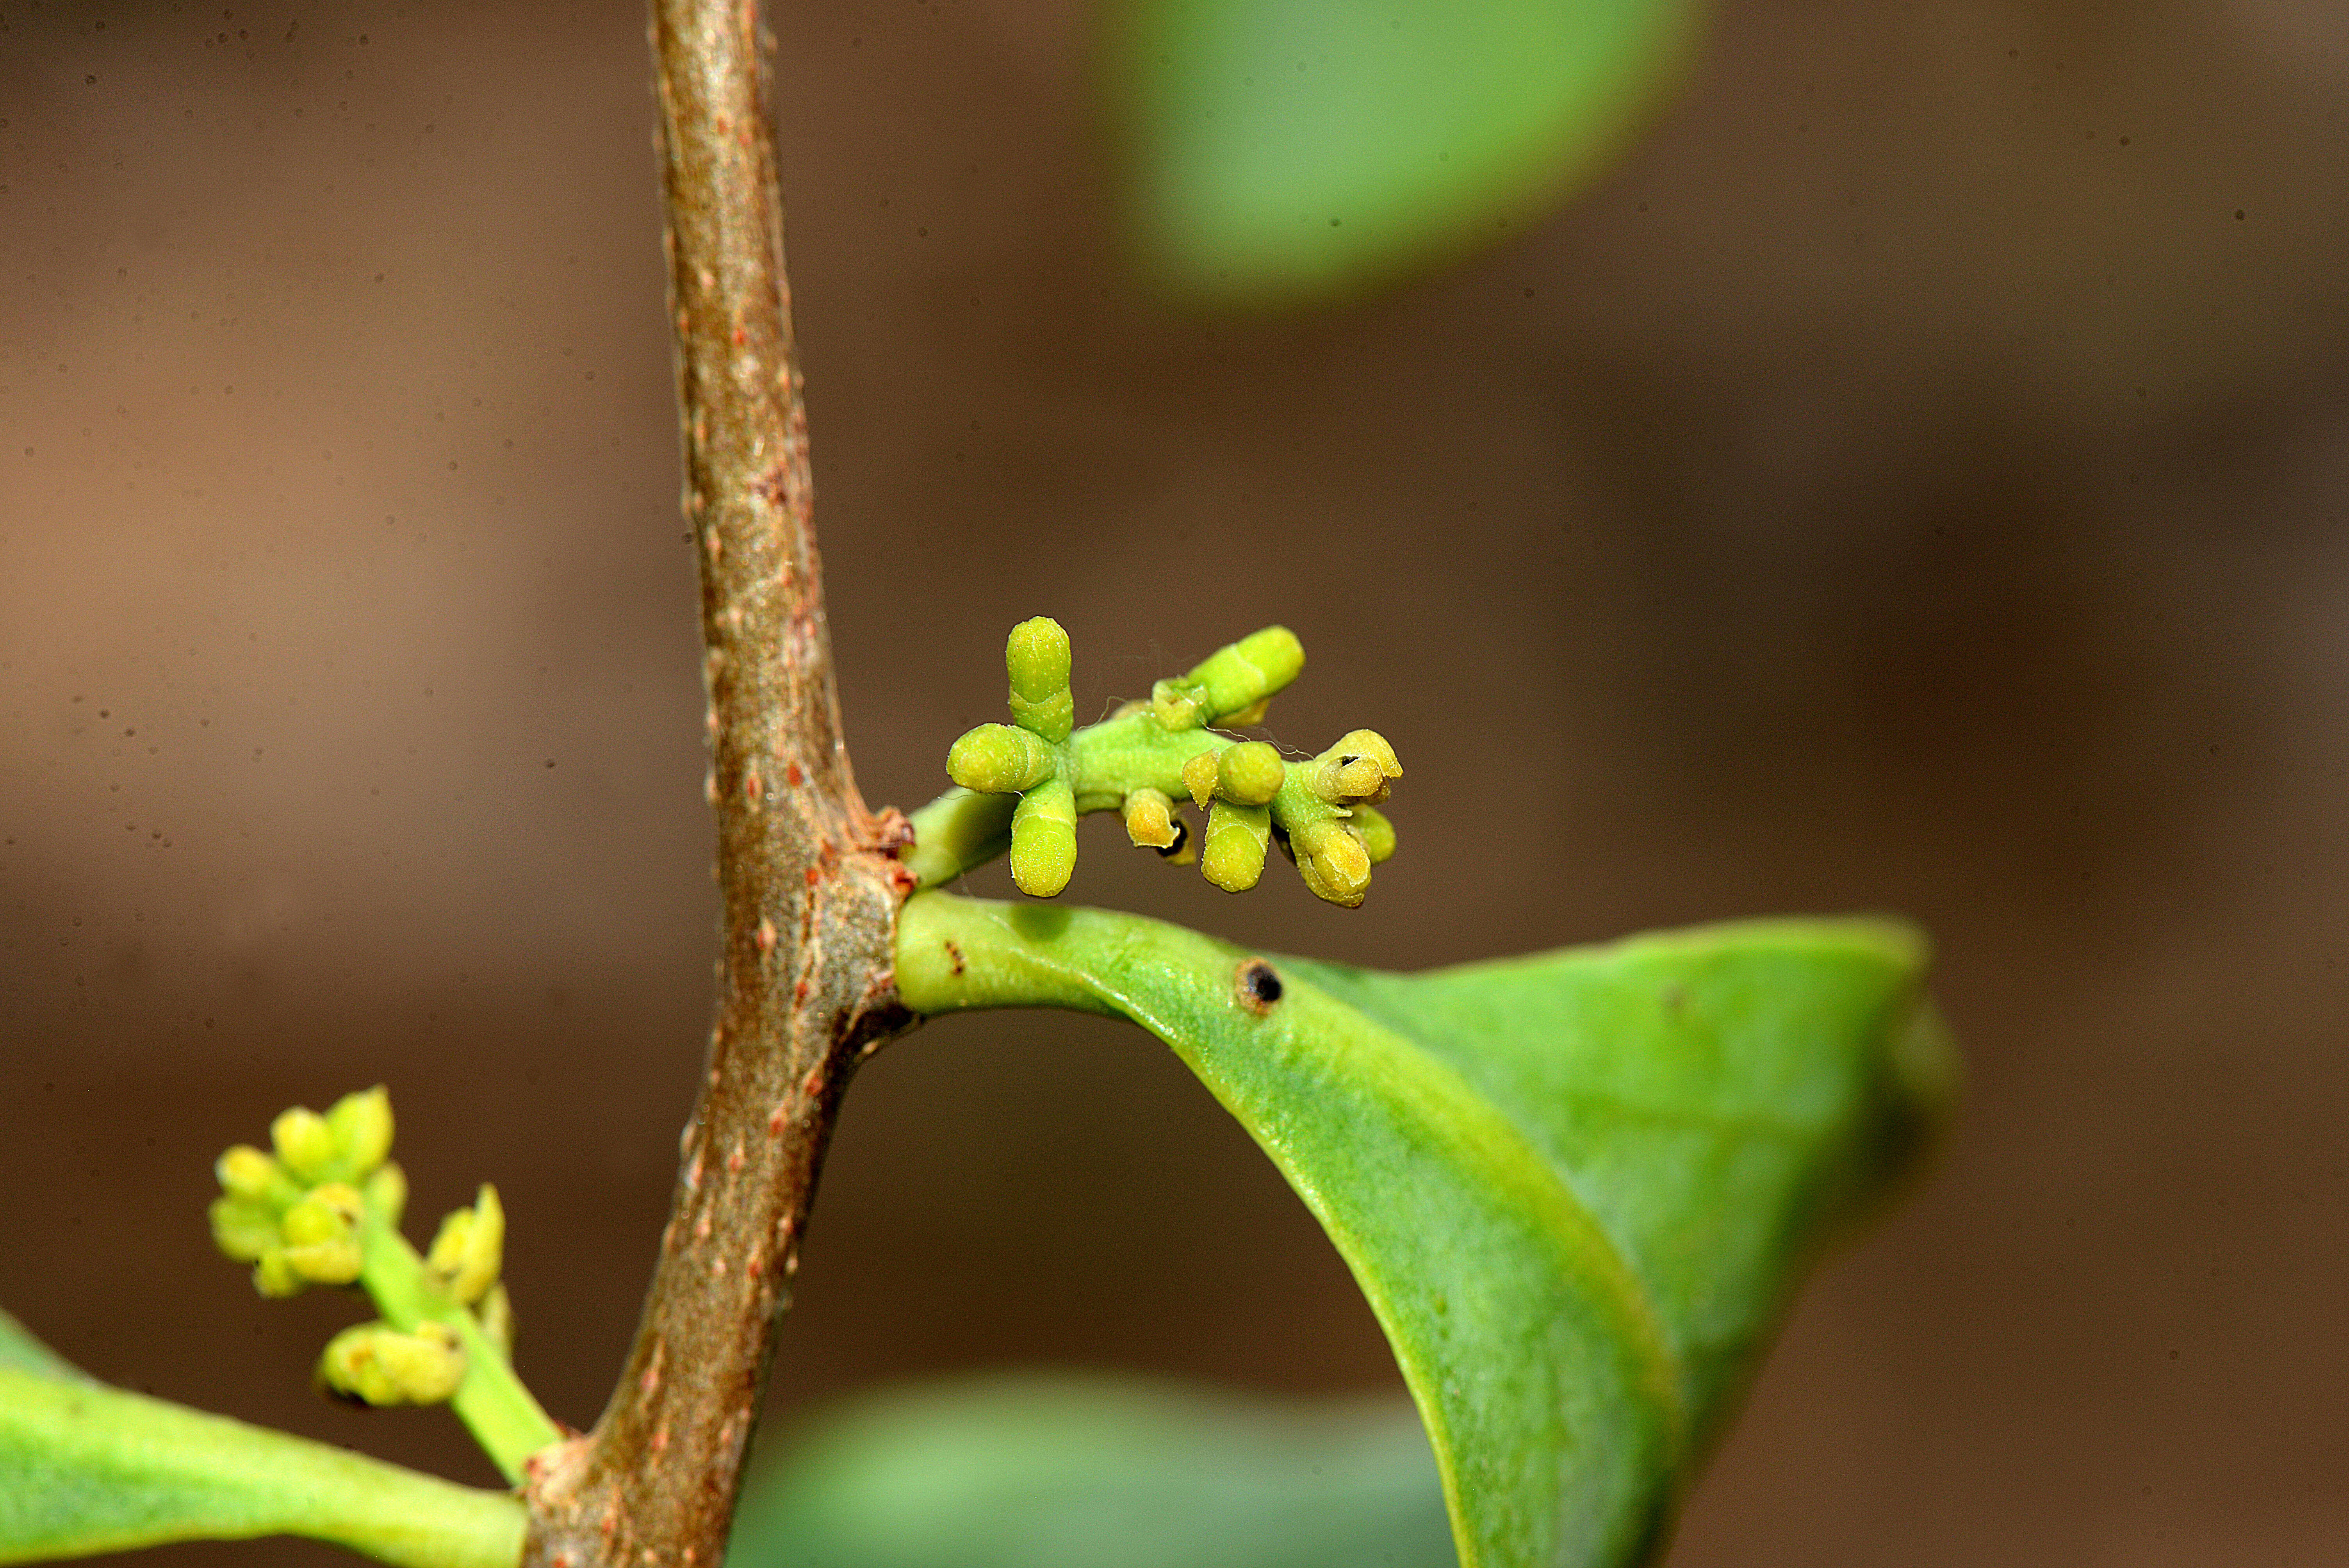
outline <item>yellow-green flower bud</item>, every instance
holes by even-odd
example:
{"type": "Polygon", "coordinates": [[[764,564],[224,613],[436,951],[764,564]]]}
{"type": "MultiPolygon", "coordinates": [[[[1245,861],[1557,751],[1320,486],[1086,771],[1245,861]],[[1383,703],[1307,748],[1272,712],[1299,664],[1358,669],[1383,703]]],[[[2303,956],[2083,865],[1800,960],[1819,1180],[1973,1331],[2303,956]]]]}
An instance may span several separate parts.
{"type": "Polygon", "coordinates": [[[1217,799],[1210,810],[1201,858],[1202,871],[1207,881],[1227,892],[1239,892],[1254,887],[1260,879],[1270,839],[1270,812],[1264,806],[1243,806],[1217,799]]]}
{"type": "Polygon", "coordinates": [[[1392,822],[1381,813],[1367,805],[1357,805],[1352,810],[1352,822],[1362,840],[1373,865],[1381,863],[1392,857],[1396,848],[1396,833],[1392,822]]]}
{"type": "Polygon", "coordinates": [[[295,1107],[280,1114],[272,1124],[271,1133],[277,1158],[295,1179],[307,1184],[322,1179],[335,1161],[337,1150],[335,1138],[324,1117],[307,1108],[295,1107]]]}
{"type": "Polygon", "coordinates": [[[358,1191],[342,1182],[321,1185],[288,1210],[280,1223],[285,1264],[303,1279],[312,1283],[342,1284],[357,1279],[363,1260],[357,1233],[363,1203],[358,1191]]]}
{"type": "Polygon", "coordinates": [[[947,767],[951,779],[963,788],[984,793],[1010,793],[1029,790],[1052,775],[1058,765],[1058,754],[1045,739],[1023,728],[988,723],[965,733],[951,747],[947,767]]]}
{"type": "Polygon", "coordinates": [[[1205,810],[1214,799],[1220,783],[1220,759],[1213,748],[1196,753],[1184,763],[1181,772],[1183,781],[1195,806],[1205,810]]]}
{"type": "Polygon", "coordinates": [[[1013,815],[1009,864],[1016,885],[1030,896],[1051,897],[1063,890],[1071,877],[1076,856],[1074,793],[1067,779],[1050,779],[1024,794],[1013,815]]]}
{"type": "Polygon", "coordinates": [[[1331,817],[1307,821],[1292,830],[1290,837],[1299,872],[1309,890],[1323,900],[1347,907],[1357,907],[1363,902],[1371,879],[1371,859],[1364,841],[1349,821],[1331,817]]]}
{"type": "Polygon", "coordinates": [[[1287,773],[1278,749],[1268,742],[1253,741],[1237,744],[1222,751],[1218,766],[1218,792],[1238,805],[1252,806],[1268,804],[1278,791],[1287,773]]]}
{"type": "Polygon", "coordinates": [[[231,1260],[242,1263],[255,1263],[270,1249],[282,1243],[275,1209],[261,1200],[225,1195],[211,1203],[209,1216],[215,1246],[231,1260]]]}
{"type": "Polygon", "coordinates": [[[277,1161],[265,1152],[251,1145],[242,1144],[232,1147],[216,1160],[215,1173],[223,1191],[233,1197],[257,1201],[268,1198],[280,1184],[281,1173],[277,1161]]]}
{"type": "Polygon", "coordinates": [[[279,1229],[288,1245],[300,1245],[355,1234],[364,1206],[359,1191],[347,1183],[336,1182],[321,1185],[286,1211],[279,1229]]]}
{"type": "Polygon", "coordinates": [[[363,1254],[357,1239],[342,1239],[285,1247],[283,1255],[286,1264],[307,1283],[345,1285],[357,1280],[363,1266],[363,1254]]]}
{"type": "Polygon", "coordinates": [[[1172,799],[1162,791],[1145,787],[1130,791],[1123,805],[1124,824],[1133,845],[1165,851],[1174,848],[1179,839],[1172,799]]]}
{"type": "Polygon", "coordinates": [[[364,1178],[383,1163],[393,1142],[394,1124],[387,1089],[380,1085],[345,1096],[329,1109],[325,1119],[334,1137],[342,1171],[352,1179],[364,1178]]]}
{"type": "Polygon", "coordinates": [[[1373,730],[1359,729],[1350,733],[1316,758],[1308,779],[1312,792],[1326,802],[1341,805],[1384,800],[1389,793],[1389,781],[1401,777],[1402,772],[1391,745],[1373,730]]]}
{"type": "Polygon", "coordinates": [[[403,1333],[381,1322],[357,1326],[339,1334],[326,1346],[317,1372],[322,1382],[338,1393],[378,1406],[440,1403],[451,1398],[463,1380],[467,1361],[459,1337],[447,1325],[428,1319],[412,1333],[403,1333]]]}
{"type": "Polygon", "coordinates": [[[387,1161],[367,1178],[362,1191],[367,1210],[386,1230],[398,1229],[408,1196],[408,1182],[402,1167],[396,1161],[387,1161]]]}
{"type": "Polygon", "coordinates": [[[445,1219],[427,1255],[427,1265],[452,1298],[467,1305],[478,1301],[497,1280],[501,1268],[505,1222],[502,1209],[493,1186],[483,1184],[473,1208],[452,1212],[445,1219]]]}
{"type": "Polygon", "coordinates": [[[1011,630],[1006,649],[1009,707],[1017,725],[1055,743],[1065,741],[1071,732],[1074,709],[1070,684],[1071,659],[1070,640],[1064,629],[1051,618],[1040,616],[1022,623],[1011,630]]]}
{"type": "Polygon", "coordinates": [[[1268,627],[1218,650],[1198,665],[1179,683],[1194,695],[1206,723],[1219,723],[1255,708],[1296,679],[1304,664],[1304,652],[1297,637],[1284,626],[1268,627]]]}
{"type": "Polygon", "coordinates": [[[289,1297],[299,1294],[309,1282],[294,1267],[284,1246],[271,1246],[257,1259],[253,1279],[257,1292],[264,1296],[274,1298],[289,1297]]]}
{"type": "Polygon", "coordinates": [[[474,1311],[485,1336],[511,1361],[513,1345],[514,1322],[510,1295],[503,1282],[492,1286],[474,1311]]]}

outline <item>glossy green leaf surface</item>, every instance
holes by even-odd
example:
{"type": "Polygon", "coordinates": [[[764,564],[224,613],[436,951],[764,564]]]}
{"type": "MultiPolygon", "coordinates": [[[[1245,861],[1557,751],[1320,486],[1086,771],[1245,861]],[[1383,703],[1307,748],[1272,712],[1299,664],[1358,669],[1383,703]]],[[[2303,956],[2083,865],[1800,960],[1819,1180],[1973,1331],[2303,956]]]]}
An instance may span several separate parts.
{"type": "Polygon", "coordinates": [[[45,1561],[196,1538],[244,1538],[285,1532],[330,1541],[406,1568],[509,1568],[519,1560],[524,1521],[521,1502],[508,1494],[467,1488],[314,1441],[88,1381],[71,1374],[28,1368],[23,1353],[0,1358],[0,1563],[45,1561]]]}
{"type": "Polygon", "coordinates": [[[1147,254],[1182,289],[1211,296],[1255,301],[1326,296],[1496,238],[1604,165],[1663,93],[1687,47],[1695,7],[1684,0],[1132,0],[1112,59],[1133,120],[1147,254]]]}
{"type": "Polygon", "coordinates": [[[1419,1422],[1408,1407],[1379,1402],[1304,1407],[1089,1379],[969,1384],[867,1400],[810,1430],[754,1482],[734,1526],[730,1568],[1452,1568],[1454,1560],[1438,1473],[1419,1422]]]}
{"type": "Polygon", "coordinates": [[[927,892],[908,903],[899,926],[899,992],[916,1011],[1047,1004],[1125,1016],[1166,1041],[1264,1148],[1331,1235],[1387,1332],[1440,1461],[1463,1568],[1595,1568],[1643,1562],[1662,1540],[1687,1479],[1823,1236],[1861,1211],[1902,1169],[1950,1096],[1955,1061],[1921,995],[1922,948],[1908,929],[1884,922],[1776,922],[1731,925],[1406,976],[1252,954],[1182,929],[1122,913],[987,903],[927,892]]]}

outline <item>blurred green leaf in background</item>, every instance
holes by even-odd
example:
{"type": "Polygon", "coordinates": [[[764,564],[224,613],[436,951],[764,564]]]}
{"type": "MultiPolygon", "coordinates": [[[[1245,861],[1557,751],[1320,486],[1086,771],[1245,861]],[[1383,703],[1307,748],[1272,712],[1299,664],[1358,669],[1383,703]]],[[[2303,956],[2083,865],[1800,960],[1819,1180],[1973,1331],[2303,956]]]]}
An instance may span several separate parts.
{"type": "Polygon", "coordinates": [[[1402,1400],[1302,1405],[1097,1379],[988,1380],[896,1394],[851,1407],[806,1432],[744,1501],[729,1554],[729,1568],[1452,1568],[1455,1559],[1437,1468],[1415,1413],[1402,1400]]]}
{"type": "Polygon", "coordinates": [[[1601,171],[1676,80],[1696,28],[1692,0],[1127,0],[1118,15],[1110,65],[1135,161],[1135,216],[1146,266],[1179,293],[1226,304],[1303,304],[1355,292],[1494,241],[1601,171]]]}

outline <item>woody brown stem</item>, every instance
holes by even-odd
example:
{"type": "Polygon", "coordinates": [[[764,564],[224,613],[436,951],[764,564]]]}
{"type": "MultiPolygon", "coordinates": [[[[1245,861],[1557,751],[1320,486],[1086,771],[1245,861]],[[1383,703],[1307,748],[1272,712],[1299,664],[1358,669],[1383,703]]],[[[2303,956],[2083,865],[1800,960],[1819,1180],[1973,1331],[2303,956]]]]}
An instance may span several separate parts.
{"type": "Polygon", "coordinates": [[[841,1090],[854,1062],[911,1023],[893,987],[895,913],[915,881],[894,852],[911,835],[895,811],[874,817],[857,794],[843,741],[813,533],[804,412],[795,356],[756,0],[652,0],[651,25],[688,521],[698,546],[722,924],[719,1012],[653,1282],[626,1369],[595,1429],[538,1455],[524,1487],[532,1518],[523,1562],[543,1568],[719,1568],[799,1243],[841,1090]]]}

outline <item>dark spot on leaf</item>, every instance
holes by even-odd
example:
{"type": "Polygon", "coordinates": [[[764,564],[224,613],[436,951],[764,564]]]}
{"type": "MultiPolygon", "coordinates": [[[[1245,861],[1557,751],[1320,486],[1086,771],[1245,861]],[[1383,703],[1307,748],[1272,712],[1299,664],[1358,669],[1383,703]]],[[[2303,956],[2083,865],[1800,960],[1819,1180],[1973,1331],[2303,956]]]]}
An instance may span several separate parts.
{"type": "Polygon", "coordinates": [[[1248,1011],[1258,1016],[1266,1015],[1283,994],[1282,983],[1271,965],[1261,958],[1248,958],[1239,965],[1237,975],[1236,992],[1241,1006],[1248,1011]]]}

